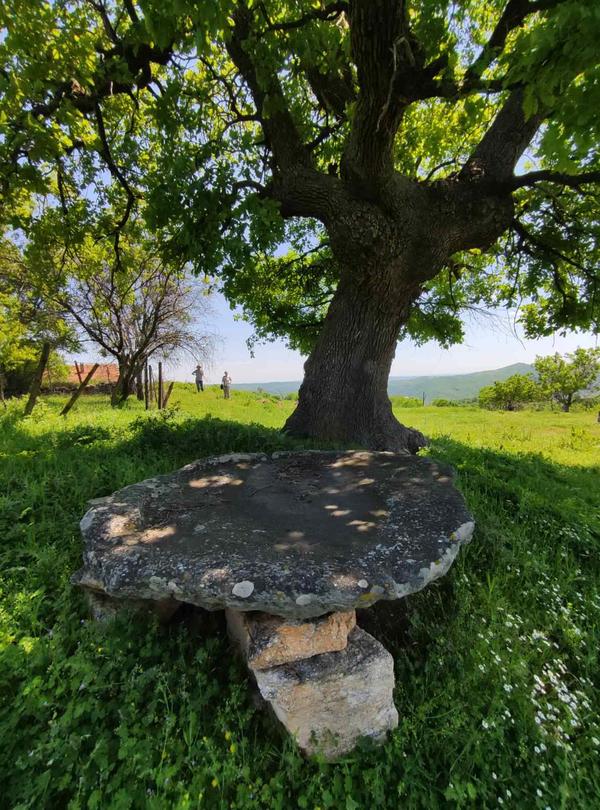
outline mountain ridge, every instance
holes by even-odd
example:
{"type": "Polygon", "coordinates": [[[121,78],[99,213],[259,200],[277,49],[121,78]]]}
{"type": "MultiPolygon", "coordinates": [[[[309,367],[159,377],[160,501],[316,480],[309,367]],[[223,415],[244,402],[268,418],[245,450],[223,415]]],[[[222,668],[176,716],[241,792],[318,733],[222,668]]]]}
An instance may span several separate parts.
{"type": "MultiPolygon", "coordinates": [[[[524,374],[534,372],[533,366],[525,363],[515,363],[500,368],[460,374],[412,376],[408,377],[390,376],[388,386],[388,395],[393,396],[409,396],[421,398],[424,396],[426,403],[438,398],[453,400],[470,399],[476,397],[480,389],[496,381],[503,380],[517,373],[524,374]]],[[[237,390],[262,391],[271,394],[283,395],[297,392],[300,386],[300,381],[277,381],[273,382],[233,384],[237,390]]]]}

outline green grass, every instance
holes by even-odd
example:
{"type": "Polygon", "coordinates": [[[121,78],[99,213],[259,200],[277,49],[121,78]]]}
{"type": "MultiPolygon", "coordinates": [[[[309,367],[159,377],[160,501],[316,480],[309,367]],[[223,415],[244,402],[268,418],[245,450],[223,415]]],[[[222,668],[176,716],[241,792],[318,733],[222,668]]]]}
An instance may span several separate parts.
{"type": "Polygon", "coordinates": [[[600,805],[600,717],[598,650],[600,646],[600,427],[589,413],[497,413],[464,408],[401,408],[398,417],[432,437],[429,453],[456,466],[459,484],[478,522],[475,537],[448,576],[403,603],[401,612],[371,609],[371,623],[395,657],[400,725],[382,749],[363,747],[336,765],[305,761],[253,703],[246,675],[221,633],[202,635],[184,621],[163,630],[148,620],[122,621],[104,627],[88,621],[82,596],[68,583],[82,556],[78,524],[88,499],[104,495],[124,485],[213,453],[296,446],[277,431],[295,403],[236,391],[227,403],[215,388],[200,396],[182,384],[173,392],[171,412],[146,414],[137,403],[113,412],[102,397],[85,397],[65,421],[58,414],[63,398],[46,398],[29,419],[19,419],[17,404],[0,417],[0,806],[10,808],[223,808],[436,808],[440,807],[595,808],[600,805]]]}

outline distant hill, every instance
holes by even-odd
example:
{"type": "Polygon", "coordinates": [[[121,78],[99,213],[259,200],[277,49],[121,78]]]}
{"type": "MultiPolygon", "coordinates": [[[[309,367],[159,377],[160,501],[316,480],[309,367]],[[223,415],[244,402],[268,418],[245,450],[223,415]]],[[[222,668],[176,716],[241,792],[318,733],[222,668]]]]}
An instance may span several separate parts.
{"type": "MultiPolygon", "coordinates": [[[[517,363],[502,368],[465,374],[430,376],[398,377],[390,377],[388,391],[390,395],[412,396],[421,398],[425,394],[426,404],[437,398],[443,398],[451,400],[458,400],[474,398],[482,387],[489,385],[496,381],[503,380],[515,374],[525,374],[533,371],[533,366],[523,363],[517,363]]],[[[235,385],[235,389],[255,391],[259,389],[268,393],[283,395],[298,392],[300,381],[285,381],[235,385]]]]}

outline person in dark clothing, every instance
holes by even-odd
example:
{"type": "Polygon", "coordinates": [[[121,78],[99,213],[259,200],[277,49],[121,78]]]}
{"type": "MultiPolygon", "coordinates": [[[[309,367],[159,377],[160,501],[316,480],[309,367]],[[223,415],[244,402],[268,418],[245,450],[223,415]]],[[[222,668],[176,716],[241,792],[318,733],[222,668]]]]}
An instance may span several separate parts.
{"type": "Polygon", "coordinates": [[[198,364],[195,369],[193,373],[195,376],[195,380],[197,392],[204,391],[203,382],[204,373],[202,365],[198,364]]]}

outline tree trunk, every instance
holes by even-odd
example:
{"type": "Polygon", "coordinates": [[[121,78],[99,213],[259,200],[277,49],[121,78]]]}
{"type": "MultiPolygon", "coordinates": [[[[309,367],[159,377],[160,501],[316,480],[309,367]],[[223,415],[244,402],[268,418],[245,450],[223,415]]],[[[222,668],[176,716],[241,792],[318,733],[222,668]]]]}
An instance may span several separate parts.
{"type": "Polygon", "coordinates": [[[149,377],[148,364],[147,360],[144,364],[143,380],[145,409],[148,410],[149,408],[149,377]]]}
{"type": "Polygon", "coordinates": [[[315,347],[305,364],[305,376],[300,390],[297,408],[287,421],[284,430],[292,435],[380,450],[415,453],[427,443],[422,434],[400,424],[394,416],[387,391],[389,374],[400,329],[410,313],[411,297],[408,292],[403,296],[391,295],[388,284],[381,284],[379,290],[363,289],[348,275],[340,282],[315,347]]]}
{"type": "Polygon", "coordinates": [[[111,404],[114,408],[124,403],[132,392],[135,378],[135,370],[127,362],[119,361],[119,376],[112,391],[111,398],[111,404]]]}
{"type": "Polygon", "coordinates": [[[32,412],[40,392],[44,373],[49,359],[50,351],[50,344],[47,340],[42,345],[42,349],[39,362],[30,388],[29,398],[24,411],[24,415],[30,415],[32,412]]]}

